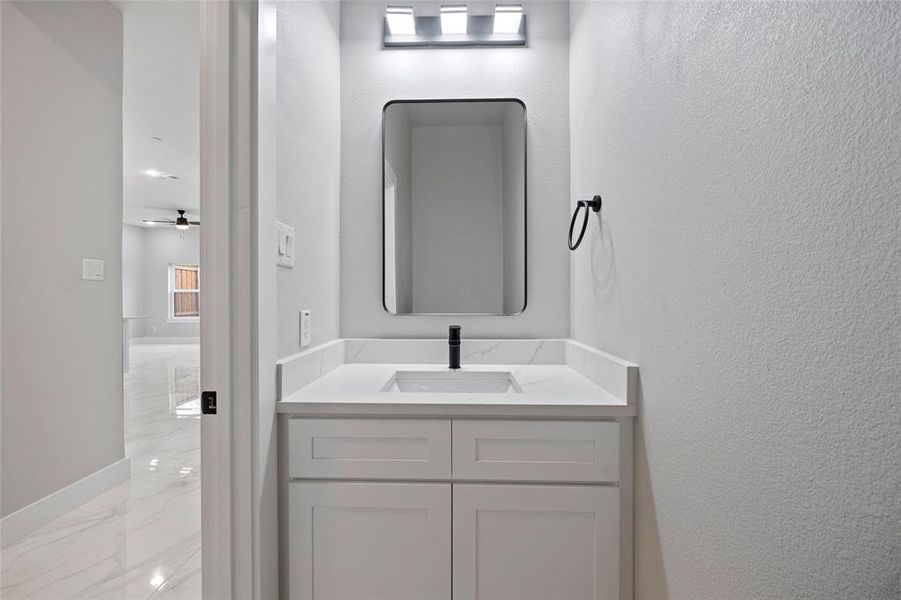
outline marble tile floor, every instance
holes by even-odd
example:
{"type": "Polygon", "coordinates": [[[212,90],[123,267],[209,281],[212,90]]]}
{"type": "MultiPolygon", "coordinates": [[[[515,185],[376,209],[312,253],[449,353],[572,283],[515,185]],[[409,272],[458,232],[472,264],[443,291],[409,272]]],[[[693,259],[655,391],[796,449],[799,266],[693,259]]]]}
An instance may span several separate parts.
{"type": "Polygon", "coordinates": [[[131,370],[125,377],[125,421],[126,455],[131,457],[132,479],[105,493],[4,549],[0,558],[0,598],[7,600],[107,599],[126,600],[194,600],[200,598],[200,417],[199,408],[199,346],[193,344],[169,345],[131,345],[131,370]]]}

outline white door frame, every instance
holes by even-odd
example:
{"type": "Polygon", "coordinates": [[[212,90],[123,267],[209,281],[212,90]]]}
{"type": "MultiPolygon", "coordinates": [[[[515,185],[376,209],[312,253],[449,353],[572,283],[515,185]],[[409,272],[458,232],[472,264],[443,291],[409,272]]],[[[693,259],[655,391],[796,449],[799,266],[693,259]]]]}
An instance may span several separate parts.
{"type": "Polygon", "coordinates": [[[254,201],[254,71],[257,1],[201,3],[201,72],[200,199],[202,220],[200,261],[205,275],[200,297],[201,315],[201,389],[217,392],[217,414],[201,417],[202,586],[204,599],[253,598],[253,504],[252,335],[251,207],[254,201]]]}
{"type": "Polygon", "coordinates": [[[252,395],[253,475],[253,599],[276,600],[279,596],[279,504],[276,400],[277,322],[276,280],[277,244],[276,220],[277,216],[276,183],[278,111],[277,98],[277,10],[275,0],[256,0],[254,75],[256,108],[253,124],[254,135],[255,193],[251,208],[253,277],[253,391],[252,395]]]}

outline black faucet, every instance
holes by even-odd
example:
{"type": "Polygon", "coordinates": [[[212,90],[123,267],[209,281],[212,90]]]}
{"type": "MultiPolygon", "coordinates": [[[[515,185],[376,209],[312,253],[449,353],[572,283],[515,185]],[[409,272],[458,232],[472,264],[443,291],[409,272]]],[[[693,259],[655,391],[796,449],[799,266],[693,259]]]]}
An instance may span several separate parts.
{"type": "Polygon", "coordinates": [[[449,369],[460,369],[460,357],[461,335],[461,326],[457,325],[450,325],[448,335],[449,357],[449,369]]]}

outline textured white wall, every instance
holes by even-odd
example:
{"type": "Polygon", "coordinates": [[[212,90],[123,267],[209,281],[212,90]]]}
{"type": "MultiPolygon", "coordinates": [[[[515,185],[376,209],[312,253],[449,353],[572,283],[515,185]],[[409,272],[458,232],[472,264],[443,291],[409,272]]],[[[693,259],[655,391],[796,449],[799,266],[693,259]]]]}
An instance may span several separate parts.
{"type": "MultiPolygon", "coordinates": [[[[149,318],[142,321],[144,335],[154,337],[199,337],[199,322],[168,322],[169,312],[168,289],[168,270],[170,264],[181,264],[190,265],[199,264],[199,252],[200,244],[199,229],[195,228],[183,231],[168,227],[144,228],[144,238],[143,309],[149,318]]],[[[201,287],[203,284],[203,274],[201,270],[201,287]]]]}
{"type": "Polygon", "coordinates": [[[339,5],[336,1],[321,0],[306,2],[277,2],[278,42],[277,88],[278,108],[277,218],[296,229],[296,265],[294,269],[279,268],[277,274],[278,322],[278,357],[284,357],[299,351],[299,310],[312,310],[312,344],[317,345],[332,340],[338,336],[338,288],[340,140],[340,92],[339,5]]]}
{"type": "Polygon", "coordinates": [[[564,243],[568,219],[569,172],[568,93],[568,6],[566,2],[526,1],[530,39],[529,48],[481,49],[381,50],[385,3],[358,1],[341,2],[341,335],[347,337],[428,337],[444,335],[449,320],[462,324],[466,337],[565,337],[569,331],[569,288],[568,251],[564,243]],[[382,309],[381,178],[381,117],[383,105],[391,99],[449,98],[476,98],[481,97],[519,97],[526,103],[528,126],[528,225],[528,307],[522,315],[505,317],[456,317],[390,316],[382,309]]]}
{"type": "Polygon", "coordinates": [[[605,195],[602,235],[593,219],[587,241],[572,259],[572,337],[640,363],[643,399],[638,420],[636,598],[716,599],[857,598],[884,600],[901,598],[901,205],[901,3],[586,3],[571,6],[572,196],[605,195]]]}
{"type": "Polygon", "coordinates": [[[121,333],[122,297],[122,14],[108,2],[2,2],[2,51],[2,102],[2,264],[2,449],[0,512],[4,516],[123,458],[124,453],[121,333]],[[81,280],[83,257],[105,260],[104,281],[81,280]]]}

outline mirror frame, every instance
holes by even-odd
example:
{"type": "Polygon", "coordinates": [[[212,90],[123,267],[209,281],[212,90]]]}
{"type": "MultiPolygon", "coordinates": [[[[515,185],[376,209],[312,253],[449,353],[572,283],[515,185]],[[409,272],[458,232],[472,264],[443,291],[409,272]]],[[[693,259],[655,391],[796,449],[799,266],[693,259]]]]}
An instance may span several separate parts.
{"type": "Polygon", "coordinates": [[[386,102],[382,110],[381,137],[381,163],[380,167],[381,179],[379,184],[381,189],[381,237],[382,241],[381,290],[381,305],[386,314],[393,317],[446,316],[474,316],[513,317],[523,315],[528,305],[528,281],[529,277],[528,264],[528,130],[527,107],[522,99],[510,97],[490,98],[446,98],[414,99],[396,99],[386,102]],[[385,115],[390,106],[397,104],[450,103],[486,103],[489,102],[511,102],[521,105],[523,112],[523,240],[523,301],[521,309],[514,313],[427,313],[423,312],[393,313],[386,306],[386,245],[385,201],[386,123],[385,115]]]}

